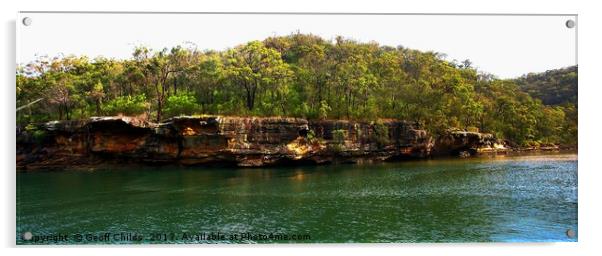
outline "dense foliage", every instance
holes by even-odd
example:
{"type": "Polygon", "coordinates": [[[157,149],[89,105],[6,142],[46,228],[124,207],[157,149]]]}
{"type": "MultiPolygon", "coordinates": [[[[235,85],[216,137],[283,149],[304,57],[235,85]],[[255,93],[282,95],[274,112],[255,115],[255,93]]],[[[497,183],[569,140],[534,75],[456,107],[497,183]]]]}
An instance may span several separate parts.
{"type": "MultiPolygon", "coordinates": [[[[263,41],[255,41],[223,51],[202,51],[180,47],[155,51],[142,47],[135,49],[132,59],[120,60],[98,58],[91,60],[85,57],[41,58],[35,62],[17,68],[17,106],[23,106],[42,99],[18,112],[17,121],[19,125],[56,119],[75,119],[98,115],[142,115],[157,121],[181,114],[211,114],[272,116],[277,115],[303,117],[313,119],[350,119],[375,121],[379,118],[393,118],[420,122],[435,134],[451,127],[485,131],[521,144],[542,143],[576,143],[576,105],[548,106],[521,90],[516,81],[497,79],[490,75],[479,73],[473,68],[468,60],[461,63],[446,61],[444,55],[398,47],[381,46],[374,42],[364,43],[339,37],[331,41],[312,35],[293,34],[289,36],[268,38],[263,41]]],[[[575,79],[561,79],[567,83],[576,82],[576,68],[575,79]]],[[[546,91],[543,85],[538,87],[542,91],[546,91]]]]}
{"type": "Polygon", "coordinates": [[[534,98],[539,99],[546,105],[548,105],[543,114],[550,118],[543,119],[539,126],[540,131],[548,137],[553,137],[555,133],[560,134],[559,137],[552,138],[552,141],[560,141],[565,143],[576,144],[578,115],[577,111],[578,105],[578,66],[573,66],[565,68],[551,70],[541,73],[530,73],[514,80],[522,90],[526,92],[534,98]],[[557,133],[553,129],[555,123],[564,123],[563,127],[557,133]]]}
{"type": "Polygon", "coordinates": [[[577,87],[578,73],[577,66],[572,66],[570,67],[547,71],[543,73],[529,73],[515,80],[522,90],[530,94],[532,97],[541,99],[544,104],[549,105],[560,105],[568,103],[570,104],[577,105],[578,88],[577,87]]]}

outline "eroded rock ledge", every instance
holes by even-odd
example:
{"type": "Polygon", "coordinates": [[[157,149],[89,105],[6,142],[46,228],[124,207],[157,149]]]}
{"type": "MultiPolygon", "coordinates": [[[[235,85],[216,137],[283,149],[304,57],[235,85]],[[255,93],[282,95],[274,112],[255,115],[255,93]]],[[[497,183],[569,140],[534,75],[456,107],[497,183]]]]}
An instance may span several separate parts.
{"type": "Polygon", "coordinates": [[[299,118],[202,116],[198,117],[177,117],[158,124],[131,117],[97,117],[80,121],[55,121],[30,127],[17,132],[17,167],[22,170],[71,168],[79,166],[94,166],[106,163],[133,163],[195,165],[222,164],[246,167],[280,165],[297,163],[320,164],[342,162],[382,161],[412,158],[423,158],[435,154],[439,155],[459,152],[463,149],[478,148],[495,140],[485,135],[476,140],[470,138],[459,140],[454,137],[434,139],[415,123],[396,120],[382,120],[378,122],[360,122],[340,120],[319,120],[313,121],[299,118]],[[439,142],[439,147],[435,147],[435,141],[439,142]]]}

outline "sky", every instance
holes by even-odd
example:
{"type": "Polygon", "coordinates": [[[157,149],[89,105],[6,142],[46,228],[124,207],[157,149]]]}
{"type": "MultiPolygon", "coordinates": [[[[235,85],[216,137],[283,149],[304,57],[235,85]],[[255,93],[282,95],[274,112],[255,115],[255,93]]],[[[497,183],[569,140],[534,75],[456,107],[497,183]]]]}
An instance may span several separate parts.
{"type": "Polygon", "coordinates": [[[96,13],[86,14],[63,13],[21,13],[17,23],[17,64],[24,64],[35,60],[38,56],[85,55],[91,58],[100,56],[119,59],[130,58],[135,46],[146,46],[156,50],[179,45],[195,46],[199,49],[223,50],[253,40],[262,40],[267,37],[286,35],[296,32],[316,34],[326,39],[333,39],[338,35],[363,42],[375,41],[382,45],[399,46],[425,51],[433,51],[446,54],[448,60],[470,60],[477,69],[504,78],[517,77],[530,72],[540,72],[577,64],[576,53],[576,28],[567,28],[564,23],[569,19],[575,20],[575,16],[468,16],[446,15],[334,15],[196,14],[117,14],[96,13]],[[19,21],[26,16],[32,19],[28,27],[19,21]]]}

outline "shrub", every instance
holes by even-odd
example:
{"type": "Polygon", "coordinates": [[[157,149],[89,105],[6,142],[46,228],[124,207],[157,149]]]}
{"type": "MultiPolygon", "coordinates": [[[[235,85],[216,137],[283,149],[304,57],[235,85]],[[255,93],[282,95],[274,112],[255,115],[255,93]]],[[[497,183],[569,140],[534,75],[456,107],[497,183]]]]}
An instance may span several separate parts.
{"type": "Polygon", "coordinates": [[[149,105],[146,101],[146,98],[144,94],[133,96],[123,96],[117,97],[111,100],[105,104],[103,108],[103,112],[108,115],[116,115],[120,114],[125,115],[138,115],[143,113],[147,110],[149,105]]]}
{"type": "Polygon", "coordinates": [[[46,136],[46,132],[43,130],[39,129],[39,127],[32,124],[28,124],[25,128],[25,129],[30,135],[33,142],[37,144],[41,144],[44,140],[46,136]]]}
{"type": "Polygon", "coordinates": [[[373,124],[374,133],[373,140],[376,141],[377,145],[382,148],[383,147],[389,143],[389,133],[388,126],[381,121],[379,120],[374,123],[373,124]]]}
{"type": "Polygon", "coordinates": [[[343,129],[332,130],[333,140],[332,148],[335,152],[339,152],[343,150],[345,146],[344,144],[347,133],[347,131],[343,129]]]}
{"type": "Polygon", "coordinates": [[[195,113],[200,110],[200,106],[197,102],[196,98],[192,94],[188,93],[184,93],[180,94],[174,95],[168,97],[165,106],[164,110],[164,114],[168,117],[183,115],[191,115],[195,113]]]}
{"type": "Polygon", "coordinates": [[[328,113],[332,110],[331,108],[325,100],[323,100],[320,102],[320,106],[318,111],[318,115],[319,119],[325,119],[328,117],[328,113]]]}
{"type": "Polygon", "coordinates": [[[478,127],[470,126],[465,129],[469,132],[474,132],[478,133],[479,132],[479,128],[478,127]]]}
{"type": "Polygon", "coordinates": [[[317,141],[317,139],[315,135],[315,132],[313,130],[309,129],[306,137],[309,143],[313,143],[317,141]]]}
{"type": "Polygon", "coordinates": [[[337,144],[344,144],[345,139],[347,132],[347,131],[343,129],[336,129],[338,130],[333,130],[332,135],[333,133],[333,141],[337,144]]]}

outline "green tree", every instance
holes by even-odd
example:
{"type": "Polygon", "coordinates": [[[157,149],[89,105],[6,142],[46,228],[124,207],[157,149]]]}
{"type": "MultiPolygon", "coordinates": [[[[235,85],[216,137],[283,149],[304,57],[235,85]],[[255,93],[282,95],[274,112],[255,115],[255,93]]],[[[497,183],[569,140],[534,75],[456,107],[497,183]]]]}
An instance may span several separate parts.
{"type": "Polygon", "coordinates": [[[286,93],[287,82],[292,74],[287,64],[282,61],[280,54],[276,50],[268,48],[262,43],[258,41],[254,41],[242,46],[238,47],[229,51],[226,55],[226,73],[232,83],[237,86],[241,87],[244,91],[244,97],[247,109],[252,112],[256,105],[256,100],[265,96],[272,102],[271,107],[285,107],[286,93]]]}
{"type": "Polygon", "coordinates": [[[165,107],[165,115],[171,117],[181,115],[191,115],[199,111],[200,107],[195,98],[193,94],[183,92],[178,94],[169,96],[167,99],[165,107]]]}
{"type": "Polygon", "coordinates": [[[135,96],[120,96],[113,99],[106,103],[103,110],[106,114],[111,115],[137,115],[145,113],[149,105],[144,94],[140,94],[135,96]]]}
{"type": "Polygon", "coordinates": [[[101,114],[101,108],[102,100],[105,95],[104,92],[104,88],[102,83],[98,82],[99,83],[96,83],[92,89],[88,94],[88,96],[92,99],[96,106],[96,115],[100,116],[101,114]]]}

